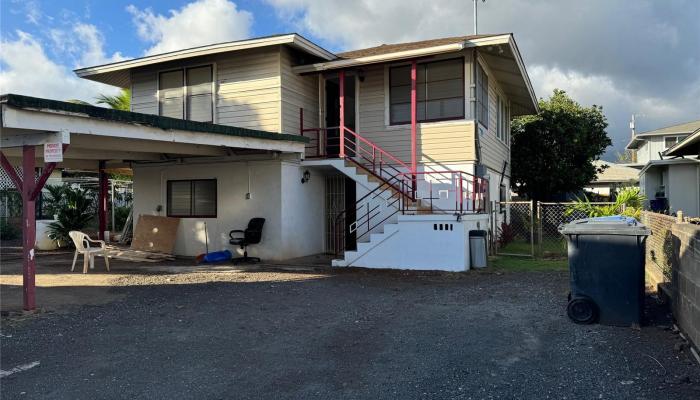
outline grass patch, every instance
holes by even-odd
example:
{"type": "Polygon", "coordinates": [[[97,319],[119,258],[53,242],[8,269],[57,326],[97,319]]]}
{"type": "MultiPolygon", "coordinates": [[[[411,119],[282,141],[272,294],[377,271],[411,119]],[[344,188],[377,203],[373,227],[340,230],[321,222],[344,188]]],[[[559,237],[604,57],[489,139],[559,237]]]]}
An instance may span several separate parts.
{"type": "MultiPolygon", "coordinates": [[[[566,241],[562,238],[555,239],[544,239],[542,243],[535,243],[534,250],[536,254],[546,257],[553,256],[559,256],[566,257],[567,253],[567,246],[566,241]]],[[[506,253],[528,255],[532,255],[532,246],[530,242],[522,239],[517,239],[498,249],[498,253],[506,253]]]]}
{"type": "Polygon", "coordinates": [[[496,270],[505,272],[526,271],[568,271],[568,259],[536,259],[525,257],[503,256],[494,256],[489,258],[489,266],[496,270]]]}

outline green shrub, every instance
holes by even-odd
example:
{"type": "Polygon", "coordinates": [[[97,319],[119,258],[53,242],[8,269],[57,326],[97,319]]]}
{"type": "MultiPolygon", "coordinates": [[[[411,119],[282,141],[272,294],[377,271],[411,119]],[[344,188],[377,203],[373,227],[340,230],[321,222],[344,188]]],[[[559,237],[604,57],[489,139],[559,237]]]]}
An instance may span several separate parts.
{"type": "Polygon", "coordinates": [[[85,189],[74,188],[66,184],[61,191],[61,199],[58,201],[55,215],[57,215],[57,221],[49,224],[49,237],[62,243],[72,243],[68,235],[70,231],[74,230],[81,231],[88,227],[93,219],[95,214],[95,201],[93,192],[85,189]]]}
{"type": "Polygon", "coordinates": [[[640,219],[643,205],[646,198],[637,187],[631,187],[622,190],[618,195],[614,204],[606,205],[600,205],[592,204],[588,198],[584,195],[583,199],[577,198],[575,204],[569,206],[565,212],[566,217],[577,211],[583,212],[588,217],[596,217],[618,215],[623,215],[640,219]]]}
{"type": "Polygon", "coordinates": [[[111,228],[117,232],[122,230],[123,228],[131,208],[130,206],[118,206],[113,210],[114,214],[115,226],[111,228]]]}
{"type": "Polygon", "coordinates": [[[5,240],[11,240],[19,238],[20,234],[19,229],[15,226],[11,224],[4,218],[0,218],[0,239],[5,240]]]}

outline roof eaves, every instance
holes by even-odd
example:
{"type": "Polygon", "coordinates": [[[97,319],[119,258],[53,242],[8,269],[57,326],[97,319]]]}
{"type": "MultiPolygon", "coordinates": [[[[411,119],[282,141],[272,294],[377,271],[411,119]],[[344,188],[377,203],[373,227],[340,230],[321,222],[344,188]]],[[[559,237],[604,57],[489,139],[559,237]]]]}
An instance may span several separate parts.
{"type": "Polygon", "coordinates": [[[697,129],[687,137],[670,148],[664,151],[663,155],[669,155],[671,156],[675,155],[679,155],[680,150],[695,143],[696,142],[700,142],[700,128],[697,129]]]}
{"type": "Polygon", "coordinates": [[[74,72],[78,77],[84,78],[94,75],[164,62],[178,59],[195,57],[209,54],[216,53],[262,47],[274,45],[291,44],[295,45],[312,54],[328,60],[332,60],[338,58],[334,54],[326,50],[300,35],[296,33],[274,35],[230,42],[225,42],[184,49],[105,64],[75,69],[74,72]]]}
{"type": "Polygon", "coordinates": [[[144,125],[159,128],[165,130],[181,130],[214,134],[272,140],[289,141],[307,143],[309,138],[297,135],[277,133],[203,122],[191,121],[148,114],[117,110],[94,106],[33,97],[13,94],[0,95],[0,103],[20,109],[69,113],[112,122],[144,125]]]}

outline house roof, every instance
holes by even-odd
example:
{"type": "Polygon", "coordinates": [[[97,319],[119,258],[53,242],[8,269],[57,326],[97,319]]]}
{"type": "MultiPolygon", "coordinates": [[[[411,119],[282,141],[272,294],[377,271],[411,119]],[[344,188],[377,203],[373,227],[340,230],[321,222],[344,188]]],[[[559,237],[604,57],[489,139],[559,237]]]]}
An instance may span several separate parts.
{"type": "Polygon", "coordinates": [[[649,131],[637,133],[630,141],[626,147],[628,149],[635,149],[639,147],[639,145],[645,141],[644,137],[672,135],[685,135],[693,132],[700,128],[700,120],[696,120],[670,126],[664,127],[649,131]]]}
{"type": "Polygon", "coordinates": [[[13,94],[0,95],[0,103],[9,105],[19,109],[70,113],[106,121],[135,124],[159,128],[165,130],[178,130],[252,138],[272,140],[290,141],[306,143],[310,139],[298,135],[284,134],[217,124],[193,121],[155,115],[110,109],[102,107],[46,99],[13,94]]]}
{"type": "Polygon", "coordinates": [[[107,64],[76,69],[75,73],[78,77],[125,88],[130,86],[130,73],[131,69],[165,62],[227,52],[278,45],[287,45],[293,47],[324,60],[330,60],[338,58],[334,54],[296,33],[289,33],[214,44],[196,47],[136,58],[107,64]]]}
{"type": "Polygon", "coordinates": [[[370,48],[340,53],[338,59],[294,67],[293,71],[301,74],[360,67],[366,65],[386,63],[428,57],[440,54],[453,53],[469,48],[479,48],[478,56],[490,67],[488,72],[495,77],[497,81],[511,101],[511,115],[515,116],[536,113],[538,109],[537,99],[515,40],[511,33],[499,34],[460,36],[396,44],[383,45],[370,48]]]}
{"type": "Polygon", "coordinates": [[[487,35],[478,35],[458,36],[452,37],[418,41],[393,44],[384,44],[377,46],[368,48],[342,52],[337,54],[338,57],[344,59],[351,59],[363,57],[374,56],[392,53],[421,49],[445,45],[460,43],[470,40],[499,36],[503,34],[489,34],[487,35]]]}
{"type": "Polygon", "coordinates": [[[628,166],[599,160],[597,160],[592,163],[597,167],[608,166],[602,172],[598,173],[595,180],[591,182],[592,184],[599,183],[635,183],[639,181],[639,170],[628,166]]]}
{"type": "Polygon", "coordinates": [[[699,128],[693,132],[693,133],[664,152],[664,155],[671,156],[700,156],[700,128],[699,128]]]}
{"type": "Polygon", "coordinates": [[[650,169],[659,166],[673,165],[684,164],[693,164],[700,163],[700,160],[696,159],[688,158],[678,158],[674,159],[652,160],[647,163],[639,172],[640,176],[650,169]]]}

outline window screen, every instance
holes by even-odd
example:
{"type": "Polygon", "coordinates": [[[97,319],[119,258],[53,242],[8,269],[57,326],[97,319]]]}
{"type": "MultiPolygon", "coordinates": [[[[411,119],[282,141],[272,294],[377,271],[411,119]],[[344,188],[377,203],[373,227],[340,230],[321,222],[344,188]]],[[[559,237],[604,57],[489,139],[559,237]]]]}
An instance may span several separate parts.
{"type": "Polygon", "coordinates": [[[510,120],[508,103],[501,97],[497,95],[497,137],[506,144],[510,143],[509,142],[509,122],[510,120]]]}
{"type": "Polygon", "coordinates": [[[484,126],[488,128],[489,111],[488,108],[488,77],[480,64],[477,61],[477,69],[476,73],[477,77],[477,115],[478,121],[484,126]]]}
{"type": "Polygon", "coordinates": [[[163,116],[183,119],[183,101],[184,97],[183,90],[183,71],[181,70],[165,72],[159,73],[159,114],[163,116]]]}
{"type": "MultiPolygon", "coordinates": [[[[463,72],[464,64],[462,58],[449,60],[418,64],[417,69],[416,89],[417,93],[417,121],[422,122],[464,118],[464,89],[463,72]]],[[[411,92],[410,65],[390,68],[390,124],[396,124],[411,123],[411,92]]]]}
{"type": "Polygon", "coordinates": [[[209,217],[213,218],[217,216],[217,181],[213,179],[205,180],[179,180],[167,182],[167,212],[168,216],[177,217],[209,217]]]}
{"type": "Polygon", "coordinates": [[[212,66],[204,66],[202,67],[190,68],[186,70],[187,92],[186,110],[187,110],[187,120],[206,122],[213,122],[212,87],[212,66]]]}

